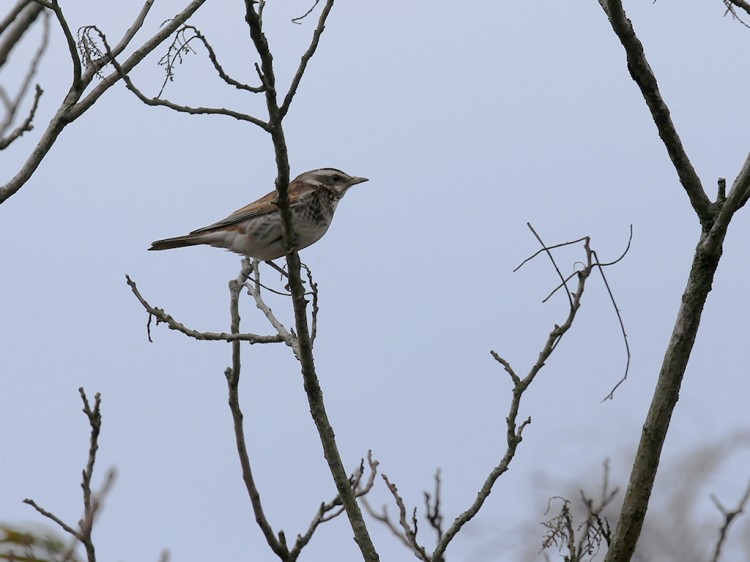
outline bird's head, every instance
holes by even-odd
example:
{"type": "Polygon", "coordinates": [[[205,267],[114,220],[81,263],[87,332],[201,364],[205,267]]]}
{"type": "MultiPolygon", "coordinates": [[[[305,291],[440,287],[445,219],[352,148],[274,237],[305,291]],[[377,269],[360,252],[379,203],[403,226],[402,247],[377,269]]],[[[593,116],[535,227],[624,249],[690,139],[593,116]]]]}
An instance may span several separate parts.
{"type": "Polygon", "coordinates": [[[368,181],[368,178],[351,176],[340,170],[332,168],[322,168],[306,172],[298,176],[295,180],[306,183],[328,187],[336,191],[339,198],[343,197],[347,190],[354,185],[368,181]]]}

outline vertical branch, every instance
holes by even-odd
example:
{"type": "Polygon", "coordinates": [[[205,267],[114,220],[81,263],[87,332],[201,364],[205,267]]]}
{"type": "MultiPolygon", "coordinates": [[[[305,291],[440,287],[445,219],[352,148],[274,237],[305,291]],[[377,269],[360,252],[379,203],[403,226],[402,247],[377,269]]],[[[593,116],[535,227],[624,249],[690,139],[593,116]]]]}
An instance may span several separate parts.
{"type": "MultiPolygon", "coordinates": [[[[272,551],[282,560],[286,560],[290,554],[286,545],[277,539],[272,528],[265,515],[262,505],[259,491],[255,483],[251,467],[244,434],[243,415],[239,401],[239,384],[241,369],[241,341],[235,340],[231,342],[232,348],[232,367],[226,369],[225,374],[228,385],[228,402],[233,420],[235,436],[235,441],[240,461],[243,479],[254,511],[256,521],[272,551]]],[[[252,266],[250,260],[244,260],[242,270],[238,278],[229,282],[230,298],[231,334],[240,334],[239,296],[243,286],[252,271],[252,266]]]]}
{"type": "Polygon", "coordinates": [[[724,198],[724,189],[720,187],[720,197],[713,203],[708,199],[681,143],[643,51],[643,47],[624,11],[620,0],[599,0],[626,52],[630,74],[640,89],[684,188],[701,223],[702,229],[695,251],[691,268],[671,337],[666,350],[649,410],[645,421],[618,523],[605,562],[629,562],[633,555],[644,521],[672,414],[676,405],[687,365],[694,345],[704,307],[723,253],[723,244],[729,224],[735,212],[745,204],[750,196],[750,159],[743,167],[729,194],[724,198]]]}
{"type": "MultiPolygon", "coordinates": [[[[322,392],[316,372],[312,350],[312,342],[307,316],[307,302],[301,276],[301,264],[296,247],[296,238],[293,228],[292,217],[287,190],[290,178],[288,152],[282,124],[288,105],[282,110],[278,103],[272,54],[266,37],[263,32],[260,13],[255,10],[255,0],[245,0],[246,18],[250,35],[261,61],[257,69],[264,87],[269,126],[273,144],[277,167],[276,185],[284,242],[288,250],[286,255],[288,278],[294,313],[300,365],[311,413],[322,444],[323,452],[353,531],[355,540],[366,562],[376,562],[380,560],[372,542],[340,455],[335,439],[334,432],[327,415],[322,392]]],[[[304,66],[313,54],[318,38],[314,38],[311,49],[307,51],[299,75],[304,72],[304,66]]],[[[333,0],[327,0],[323,13],[328,14],[333,4],[333,0]]],[[[299,84],[299,79],[295,77],[294,88],[299,84]]],[[[321,30],[325,18],[317,25],[321,30]]],[[[290,103],[293,95],[291,90],[288,99],[290,103]]]]}
{"type": "Polygon", "coordinates": [[[81,541],[84,545],[90,562],[95,561],[95,550],[91,535],[92,531],[94,515],[96,508],[91,496],[91,480],[93,476],[95,462],[98,449],[98,439],[101,427],[101,414],[100,410],[101,396],[98,392],[95,396],[94,406],[92,410],[83,388],[78,388],[84,405],[83,411],[88,418],[91,429],[90,443],[88,460],[82,475],[82,486],[84,505],[84,518],[80,525],[81,541]]]}
{"type": "MultiPolygon", "coordinates": [[[[53,513],[41,507],[33,499],[25,499],[24,502],[34,508],[38,513],[54,522],[85,547],[88,562],[96,562],[96,555],[92,537],[92,532],[96,516],[100,509],[104,498],[109,492],[113,484],[116,472],[112,469],[107,471],[102,486],[97,494],[92,493],[91,484],[98,447],[98,442],[102,420],[100,408],[101,402],[101,395],[96,393],[93,409],[83,388],[79,388],[79,392],[84,405],[83,411],[87,416],[91,429],[88,459],[82,474],[81,486],[83,491],[84,513],[78,524],[78,530],[67,524],[53,513]]],[[[65,560],[72,560],[76,543],[74,541],[61,559],[65,560]]]]}

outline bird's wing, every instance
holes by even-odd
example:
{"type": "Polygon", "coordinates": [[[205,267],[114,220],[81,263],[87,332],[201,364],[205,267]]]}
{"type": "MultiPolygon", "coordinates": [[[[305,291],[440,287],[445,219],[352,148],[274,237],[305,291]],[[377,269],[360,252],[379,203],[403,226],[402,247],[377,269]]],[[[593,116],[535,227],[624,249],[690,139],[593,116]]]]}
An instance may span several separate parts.
{"type": "MultiPolygon", "coordinates": [[[[275,212],[278,208],[276,204],[278,192],[274,191],[235,211],[227,217],[213,224],[192,231],[189,235],[197,234],[236,224],[252,218],[275,212]]],[[[290,182],[288,192],[291,207],[298,203],[316,189],[308,184],[296,181],[290,182]]]]}

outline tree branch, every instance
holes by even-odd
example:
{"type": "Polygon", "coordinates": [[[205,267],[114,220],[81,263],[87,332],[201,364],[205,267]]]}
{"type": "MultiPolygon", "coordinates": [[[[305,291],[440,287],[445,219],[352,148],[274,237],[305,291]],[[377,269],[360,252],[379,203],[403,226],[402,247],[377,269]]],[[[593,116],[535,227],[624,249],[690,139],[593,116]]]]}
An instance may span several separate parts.
{"type": "Polygon", "coordinates": [[[733,10],[733,6],[739,7],[747,13],[750,14],[750,4],[745,0],[724,0],[724,4],[725,4],[728,10],[732,11],[733,15],[737,17],[733,10]]]}
{"type": "Polygon", "coordinates": [[[140,293],[137,288],[136,283],[126,274],[127,283],[136,297],[144,308],[149,314],[149,341],[150,339],[150,319],[153,315],[157,320],[157,324],[160,322],[164,323],[172,330],[178,331],[197,340],[206,341],[214,341],[235,342],[246,341],[252,344],[279,343],[285,342],[284,338],[279,335],[272,335],[266,336],[249,333],[229,333],[204,332],[191,329],[178,322],[170,315],[166,313],[163,309],[150,305],[140,293]]]}
{"type": "MultiPolygon", "coordinates": [[[[264,512],[259,492],[254,479],[248,454],[244,432],[243,415],[239,401],[239,384],[241,369],[241,349],[239,340],[234,340],[232,344],[232,367],[226,369],[225,374],[227,380],[229,397],[228,401],[234,424],[235,441],[240,461],[243,479],[251,502],[256,521],[272,551],[282,560],[288,560],[289,552],[285,543],[277,539],[271,526],[264,512]]],[[[230,297],[231,329],[232,335],[239,335],[240,320],[239,311],[239,296],[242,288],[250,272],[249,262],[245,259],[240,275],[229,283],[230,297]]]]}
{"type": "Polygon", "coordinates": [[[290,181],[288,151],[282,124],[284,116],[278,103],[272,54],[263,30],[260,12],[255,10],[255,0],[245,0],[246,20],[251,38],[260,58],[258,71],[265,88],[265,98],[277,166],[276,186],[278,197],[277,203],[281,218],[283,239],[287,249],[286,259],[289,285],[294,313],[300,365],[304,382],[304,387],[314,422],[320,438],[325,457],[350,522],[355,540],[366,562],[378,562],[379,557],[370,537],[360,509],[350,485],[336,442],[334,433],[327,415],[322,392],[316,372],[312,350],[312,344],[307,317],[307,302],[301,276],[301,264],[296,248],[296,237],[294,232],[288,194],[288,186],[290,181]]]}
{"type": "MultiPolygon", "coordinates": [[[[101,426],[101,395],[96,393],[93,409],[83,388],[78,388],[84,406],[83,411],[86,415],[91,429],[89,451],[86,466],[82,472],[82,478],[81,485],[83,494],[84,510],[84,515],[78,524],[78,530],[67,524],[54,514],[42,508],[33,499],[25,499],[24,502],[34,508],[37,512],[54,522],[83,545],[86,551],[88,562],[96,562],[95,549],[92,538],[92,532],[96,516],[101,508],[103,500],[109,492],[114,482],[115,474],[114,470],[109,470],[105,475],[104,482],[98,493],[92,493],[91,484],[96,457],[99,448],[98,442],[101,426]]],[[[73,555],[74,543],[62,559],[71,560],[73,555]]]]}
{"type": "Polygon", "coordinates": [[[607,15],[613,29],[626,51],[628,68],[633,79],[637,84],[648,107],[679,178],[702,225],[708,225],[713,214],[712,205],[703,188],[701,182],[684,149],[680,138],[671,119],[670,112],[660,93],[656,79],[646,59],[643,47],[624,11],[621,0],[598,0],[607,15]]]}
{"type": "Polygon", "coordinates": [[[310,44],[308,48],[301,58],[300,63],[290,85],[289,89],[279,110],[280,118],[283,118],[287,113],[298,88],[307,66],[318,46],[320,38],[325,28],[325,23],[330,12],[333,6],[334,0],[328,0],[324,6],[320,16],[310,44]]]}
{"type": "Polygon", "coordinates": [[[734,509],[729,510],[724,507],[714,495],[710,496],[713,502],[724,517],[724,521],[719,531],[719,535],[711,562],[719,562],[723,545],[727,537],[729,528],[732,523],[739,515],[743,514],[750,498],[750,482],[746,487],[743,495],[734,509]]]}
{"type": "MultiPolygon", "coordinates": [[[[75,41],[57,3],[36,0],[54,10],[65,34],[73,65],[73,78],[71,86],[40,139],[22,167],[12,179],[0,188],[0,205],[24,186],[47,154],[64,128],[88,110],[99,98],[106,91],[122,77],[117,69],[107,76],[82,99],[84,93],[96,74],[106,62],[88,67],[81,76],[81,62],[76,51],[75,41]]],[[[122,72],[128,73],[191,16],[207,0],[192,0],[187,6],[121,64],[122,72]]],[[[113,54],[117,54],[118,47],[124,49],[142,23],[152,2],[147,2],[131,27],[113,50],[113,54]]]]}
{"type": "Polygon", "coordinates": [[[105,47],[108,60],[112,64],[123,80],[127,88],[146,105],[154,107],[159,106],[166,107],[175,111],[195,115],[222,115],[231,117],[241,121],[246,121],[258,126],[264,130],[270,132],[269,124],[248,114],[224,108],[212,107],[194,107],[177,104],[168,100],[157,97],[149,98],[138,89],[134,84],[132,80],[116,60],[112,51],[110,51],[106,38],[97,28],[93,27],[91,29],[97,32],[105,47]]]}
{"type": "Polygon", "coordinates": [[[31,27],[43,10],[43,6],[32,1],[28,0],[20,0],[9,13],[0,23],[0,34],[3,38],[0,42],[0,67],[4,66],[11,51],[20,41],[25,34],[31,27]]]}
{"type": "MultiPolygon", "coordinates": [[[[0,98],[5,108],[5,115],[0,123],[0,151],[6,148],[25,133],[33,130],[33,122],[43,90],[37,83],[31,107],[24,121],[6,136],[6,132],[12,125],[37,72],[39,64],[48,46],[49,32],[49,17],[41,5],[27,2],[25,8],[20,11],[15,20],[6,18],[7,23],[3,22],[2,30],[11,26],[0,43],[0,69],[6,62],[8,56],[12,50],[30,28],[40,14],[42,14],[43,30],[40,44],[32,58],[25,76],[15,96],[11,100],[4,88],[0,85],[0,98]]],[[[22,6],[25,2],[19,2],[16,7],[22,6]]]]}
{"type": "Polygon", "coordinates": [[[666,350],[657,383],[643,429],[617,526],[604,562],[629,562],[633,555],[643,524],[672,414],[677,402],[686,368],[693,348],[703,312],[723,251],[723,243],[732,217],[750,198],[750,156],[746,161],[729,194],[724,198],[724,182],[720,181],[719,196],[715,204],[709,201],[683,149],[656,84],[656,80],[643,54],[643,48],[625,14],[620,0],[599,0],[628,55],[628,67],[634,80],[638,84],[693,207],[701,223],[702,231],[696,247],[691,268],[671,337],[666,350]]]}
{"type": "MultiPolygon", "coordinates": [[[[443,561],[446,548],[463,526],[477,514],[490,494],[497,479],[507,471],[523,438],[522,434],[526,426],[532,422],[530,417],[518,424],[518,415],[523,395],[546,363],[559,342],[572,326],[580,306],[586,283],[597,263],[594,258],[595,254],[590,248],[588,236],[578,240],[583,242],[586,258],[585,267],[577,272],[577,287],[572,293],[566,289],[570,304],[567,315],[563,323],[555,326],[549,334],[537,360],[523,379],[518,376],[508,361],[492,351],[492,357],[501,364],[509,375],[513,384],[512,396],[506,423],[506,451],[498,464],[490,472],[478,493],[476,498],[469,508],[456,518],[439,541],[433,555],[433,561],[443,561]]],[[[559,270],[549,248],[532,228],[535,236],[552,262],[559,275],[559,270]]]]}

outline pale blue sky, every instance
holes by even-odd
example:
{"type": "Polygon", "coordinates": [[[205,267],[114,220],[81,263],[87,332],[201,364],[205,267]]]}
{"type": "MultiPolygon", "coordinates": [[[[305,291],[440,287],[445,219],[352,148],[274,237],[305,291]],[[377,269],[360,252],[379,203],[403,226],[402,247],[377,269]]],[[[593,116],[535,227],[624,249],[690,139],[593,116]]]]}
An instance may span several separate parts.
{"type": "MultiPolygon", "coordinates": [[[[627,68],[622,50],[597,2],[339,2],[286,121],[292,174],[329,165],[372,180],[348,193],[326,238],[301,253],[320,285],[321,308],[315,360],[345,464],[352,469],[369,448],[410,505],[420,506],[436,467],[442,467],[446,517],[464,510],[503,451],[510,382],[488,353],[493,348],[522,372],[533,362],[553,323],[561,321],[567,301],[539,304],[558,281],[543,259],[514,274],[511,270],[538,247],[524,224],[530,220],[549,244],[588,235],[604,261],[621,254],[631,222],[635,231],[631,254],[608,274],[629,333],[633,358],[630,377],[611,402],[599,402],[621,375],[625,357],[619,329],[601,282],[591,280],[578,321],[524,399],[521,415],[533,418],[510,471],[500,481],[481,514],[448,550],[449,559],[469,562],[517,560],[530,541],[516,529],[542,519],[547,497],[567,491],[561,482],[590,482],[607,456],[620,479],[627,472],[687,274],[699,227],[627,68]]],[[[104,422],[98,468],[117,467],[119,477],[95,532],[101,560],[155,560],[163,547],[177,560],[274,560],[254,522],[234,449],[223,371],[231,362],[227,344],[193,341],[159,326],[147,342],[144,313],[124,282],[128,272],[148,299],[195,329],[219,331],[229,328],[227,282],[239,272],[240,258],[212,247],[148,253],[149,242],[211,223],[272,189],[275,170],[269,138],[262,130],[219,117],[191,117],[144,106],[119,84],[63,134],[30,182],[0,208],[0,288],[3,451],[0,455],[0,521],[40,521],[20,500],[29,496],[72,523],[80,516],[79,480],[89,439],[76,388],[103,393],[104,422]]],[[[719,175],[732,182],[750,148],[746,55],[750,31],[724,15],[721,1],[625,3],[690,156],[711,197],[719,175]]],[[[319,502],[333,497],[334,489],[309,415],[297,366],[287,348],[245,347],[242,392],[251,457],[270,522],[291,537],[305,530],[319,502]]],[[[747,244],[750,222],[744,209],[733,223],[664,453],[671,460],[747,427],[747,244]]],[[[209,37],[227,70],[250,82],[255,78],[240,2],[227,8],[206,4],[192,21],[209,37]]],[[[262,115],[262,100],[228,90],[213,76],[203,54],[187,57],[165,95],[177,103],[229,106],[262,115]]],[[[45,90],[35,130],[2,154],[3,182],[19,167],[66,89],[71,70],[56,27],[39,78],[45,90]]],[[[281,84],[289,80],[314,24],[289,24],[310,2],[269,3],[265,17],[281,84]]],[[[302,560],[357,560],[348,524],[343,518],[319,529],[302,560]]],[[[65,6],[72,27],[95,23],[114,38],[130,24],[136,9],[117,2],[82,7],[65,6]]],[[[747,482],[747,452],[701,492],[701,509],[711,521],[710,491],[731,504],[747,482]]],[[[383,561],[410,560],[414,557],[374,522],[370,526],[383,561]]],[[[179,2],[157,1],[137,44],[180,8],[179,2]]],[[[149,95],[157,93],[162,77],[152,56],[133,76],[149,95]]],[[[271,334],[263,317],[246,300],[241,318],[247,330],[271,334]]],[[[278,316],[291,324],[288,302],[271,299],[278,316]]],[[[560,266],[570,271],[578,255],[562,253],[560,266]]],[[[662,471],[654,497],[659,501],[661,484],[675,476],[662,471]]],[[[372,503],[390,501],[380,483],[372,503]]],[[[6,67],[0,75],[3,85],[18,76],[6,67]]]]}

